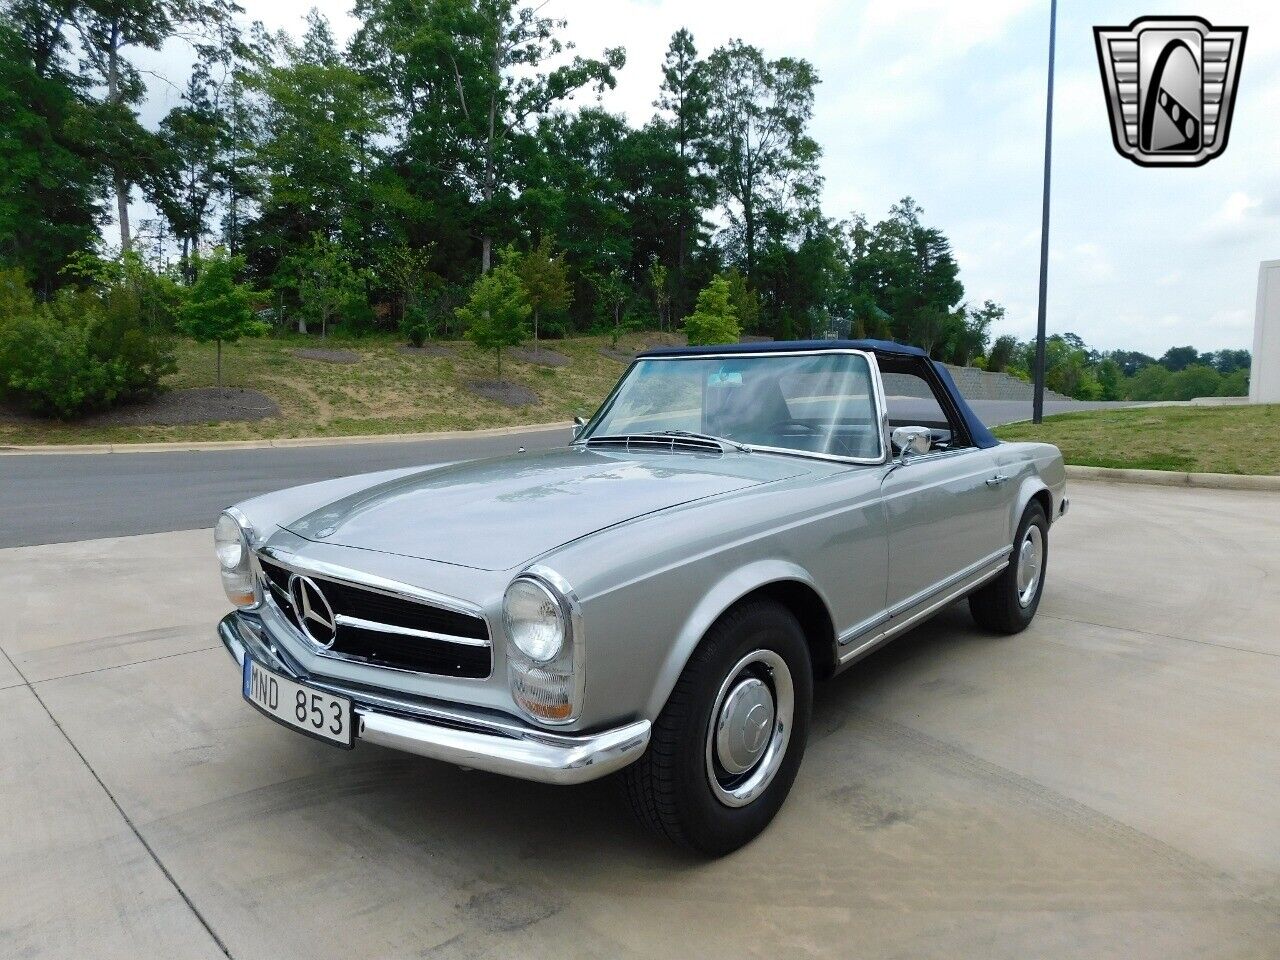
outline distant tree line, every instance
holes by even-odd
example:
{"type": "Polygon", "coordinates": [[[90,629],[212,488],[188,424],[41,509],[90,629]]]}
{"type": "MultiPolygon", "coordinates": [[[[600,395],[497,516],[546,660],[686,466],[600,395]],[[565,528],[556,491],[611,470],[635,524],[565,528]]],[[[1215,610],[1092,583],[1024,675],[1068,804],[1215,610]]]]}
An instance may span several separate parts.
{"type": "MultiPolygon", "coordinates": [[[[1159,359],[1136,351],[1100,351],[1091,348],[1074,332],[1049,337],[1046,344],[1046,387],[1059,393],[1082,400],[1186,400],[1202,397],[1247,396],[1251,357],[1249,350],[1231,349],[1203,353],[1190,346],[1169,348],[1159,359]]],[[[1025,380],[1031,379],[1035,352],[1035,341],[1021,342],[1008,335],[997,338],[978,364],[991,371],[1006,371],[1025,380]]]]}
{"type": "MultiPolygon", "coordinates": [[[[339,46],[326,20],[313,10],[300,38],[245,24],[235,0],[0,0],[0,262],[11,297],[25,333],[0,315],[0,386],[40,404],[30,384],[56,381],[43,356],[20,345],[38,327],[45,343],[81,342],[64,331],[68,296],[112,303],[132,342],[151,336],[161,357],[166,336],[178,332],[221,343],[271,327],[323,335],[397,329],[409,342],[466,335],[501,357],[501,344],[576,333],[681,327],[696,312],[695,330],[789,338],[831,335],[886,337],[918,344],[940,359],[965,365],[985,356],[1001,305],[967,301],[949,241],[907,196],[877,222],[860,213],[833,220],[819,208],[821,150],[809,131],[818,76],[810,63],[733,41],[702,54],[684,28],[670,38],[653,114],[639,126],[592,103],[592,95],[613,87],[626,59],[622,47],[581,55],[565,37],[565,24],[518,0],[356,0],[351,42],[339,46]],[[195,60],[186,78],[156,78],[141,68],[138,54],[181,39],[195,60]],[[158,82],[178,92],[178,102],[153,130],[140,123],[139,108],[158,82]],[[157,215],[134,224],[137,200],[147,200],[157,215]]],[[[87,390],[82,410],[157,388],[149,383],[87,390]]],[[[99,337],[98,357],[113,370],[108,345],[121,337],[99,337]]],[[[84,349],[66,346],[62,366],[84,362],[84,349]]]]}

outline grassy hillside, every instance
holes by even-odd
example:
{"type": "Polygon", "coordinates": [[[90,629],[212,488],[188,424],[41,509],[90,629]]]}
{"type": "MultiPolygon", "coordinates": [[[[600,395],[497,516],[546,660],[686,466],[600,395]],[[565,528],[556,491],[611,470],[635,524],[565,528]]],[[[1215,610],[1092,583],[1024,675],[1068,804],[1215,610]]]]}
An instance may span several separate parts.
{"type": "Polygon", "coordinates": [[[1246,474],[1280,475],[1280,405],[1195,407],[1169,406],[1073,413],[1047,417],[1040,426],[1029,423],[1010,424],[994,431],[1003,440],[1044,440],[1060,447],[1068,464],[1106,467],[1246,474]]]}
{"type": "MultiPolygon", "coordinates": [[[[467,342],[436,343],[445,355],[405,352],[400,340],[385,336],[346,340],[292,335],[245,341],[223,349],[224,379],[228,387],[260,390],[279,404],[281,415],[257,421],[185,424],[180,426],[112,424],[108,418],[91,418],[81,423],[58,423],[0,411],[0,444],[127,442],[179,440],[218,440],[371,434],[481,428],[558,421],[592,413],[625,369],[625,362],[609,350],[609,339],[586,337],[542,343],[568,360],[566,365],[555,367],[523,362],[506,353],[502,366],[503,379],[527,388],[536,395],[536,402],[515,408],[477,395],[466,387],[470,381],[495,379],[494,354],[483,355],[467,342]],[[352,351],[360,355],[357,363],[341,364],[300,358],[293,351],[320,348],[352,351]]],[[[172,392],[214,385],[214,346],[183,341],[177,346],[178,372],[166,382],[172,392]]],[[[624,354],[660,341],[662,334],[628,334],[618,345],[624,354]]]]}

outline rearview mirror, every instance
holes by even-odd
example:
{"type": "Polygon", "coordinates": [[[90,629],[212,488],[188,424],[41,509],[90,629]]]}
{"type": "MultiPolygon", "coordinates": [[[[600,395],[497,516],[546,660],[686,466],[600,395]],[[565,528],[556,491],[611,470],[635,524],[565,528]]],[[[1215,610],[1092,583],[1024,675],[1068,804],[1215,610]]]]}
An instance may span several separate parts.
{"type": "Polygon", "coordinates": [[[932,438],[930,429],[922,426],[902,426],[894,429],[891,434],[891,441],[895,450],[899,452],[904,461],[909,455],[917,455],[927,453],[931,450],[932,438]]]}

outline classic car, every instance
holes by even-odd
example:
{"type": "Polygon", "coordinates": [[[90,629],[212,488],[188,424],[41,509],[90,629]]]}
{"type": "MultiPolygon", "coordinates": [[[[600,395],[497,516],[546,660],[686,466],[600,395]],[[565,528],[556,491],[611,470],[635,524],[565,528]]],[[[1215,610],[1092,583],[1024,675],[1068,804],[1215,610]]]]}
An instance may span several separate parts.
{"type": "Polygon", "coordinates": [[[225,591],[236,609],[219,624],[220,637],[241,668],[243,698],[275,721],[342,748],[374,744],[514,777],[569,785],[615,773],[638,819],[660,835],[713,856],[729,852],[755,837],[776,814],[797,775],[809,730],[813,686],[964,596],[978,625],[1004,634],[1023,630],[1034,617],[1044,586],[1050,524],[1066,512],[1064,461],[1053,445],[998,442],[973,414],[945,368],[914,347],[879,341],[815,341],[650,350],[635,359],[597,412],[560,449],[341,478],[285,490],[231,506],[216,522],[215,545],[225,591]]]}

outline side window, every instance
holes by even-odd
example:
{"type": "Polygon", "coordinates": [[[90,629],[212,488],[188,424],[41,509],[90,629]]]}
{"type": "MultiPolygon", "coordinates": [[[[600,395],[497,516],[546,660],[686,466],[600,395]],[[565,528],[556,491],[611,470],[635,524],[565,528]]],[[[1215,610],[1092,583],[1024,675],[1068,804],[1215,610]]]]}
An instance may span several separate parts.
{"type": "Polygon", "coordinates": [[[923,376],[919,370],[903,366],[882,371],[887,415],[891,429],[901,426],[925,426],[931,429],[935,446],[944,449],[964,445],[966,433],[952,418],[934,390],[933,384],[923,376]]]}

